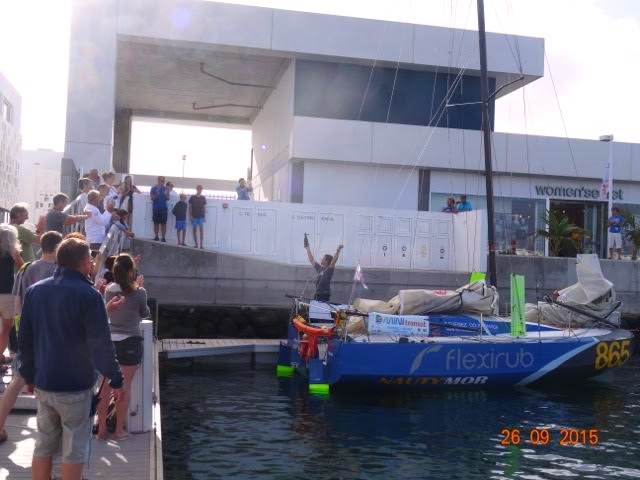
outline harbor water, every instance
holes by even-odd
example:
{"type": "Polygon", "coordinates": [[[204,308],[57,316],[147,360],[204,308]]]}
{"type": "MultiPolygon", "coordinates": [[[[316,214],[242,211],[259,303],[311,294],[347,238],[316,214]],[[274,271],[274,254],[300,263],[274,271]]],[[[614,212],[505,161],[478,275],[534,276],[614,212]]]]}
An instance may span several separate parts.
{"type": "Polygon", "coordinates": [[[581,385],[556,388],[498,391],[459,390],[424,393],[346,392],[323,397],[309,394],[301,378],[276,379],[273,367],[258,365],[254,371],[246,365],[203,367],[187,370],[164,367],[161,383],[163,444],[166,480],[231,478],[282,479],[490,479],[520,478],[530,480],[566,477],[580,479],[640,478],[640,358],[636,355],[627,365],[581,385]]]}

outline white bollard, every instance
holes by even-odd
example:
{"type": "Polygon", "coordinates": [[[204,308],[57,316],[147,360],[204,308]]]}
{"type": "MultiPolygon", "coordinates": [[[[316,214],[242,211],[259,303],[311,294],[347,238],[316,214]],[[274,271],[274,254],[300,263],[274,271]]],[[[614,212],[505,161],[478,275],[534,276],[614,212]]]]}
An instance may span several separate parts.
{"type": "Polygon", "coordinates": [[[132,384],[128,420],[128,431],[131,433],[141,433],[151,431],[152,427],[153,393],[153,370],[154,366],[153,357],[153,322],[150,320],[144,320],[140,323],[143,336],[143,348],[144,350],[142,363],[137,371],[132,384]]]}

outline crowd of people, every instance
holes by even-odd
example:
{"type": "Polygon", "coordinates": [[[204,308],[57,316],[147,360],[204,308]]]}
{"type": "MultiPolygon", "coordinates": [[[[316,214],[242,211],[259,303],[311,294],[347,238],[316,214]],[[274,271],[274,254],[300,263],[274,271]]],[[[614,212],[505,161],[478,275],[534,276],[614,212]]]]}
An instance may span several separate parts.
{"type": "Polygon", "coordinates": [[[118,203],[127,191],[135,191],[135,186],[125,181],[118,189],[118,198],[112,192],[113,181],[108,174],[95,189],[98,180],[93,173],[78,184],[86,199],[84,214],[68,215],[62,211],[68,199],[63,195],[56,196],[53,209],[37,222],[35,233],[23,226],[29,215],[26,204],[17,204],[10,210],[10,224],[0,224],[0,377],[11,369],[12,378],[0,402],[0,443],[7,441],[6,420],[20,392],[26,389],[35,393],[37,404],[37,431],[32,463],[32,478],[50,480],[53,458],[62,453],[62,479],[81,479],[94,427],[97,439],[125,440],[128,436],[126,421],[131,387],[143,355],[141,321],[149,316],[144,280],[138,273],[139,259],[124,253],[101,261],[98,249],[108,224],[122,221],[132,204],[118,203]],[[63,236],[64,226],[84,221],[84,233],[76,231],[63,236]],[[107,427],[107,413],[115,410],[115,424],[112,433],[107,427]],[[98,264],[106,267],[98,272],[98,264]]]}

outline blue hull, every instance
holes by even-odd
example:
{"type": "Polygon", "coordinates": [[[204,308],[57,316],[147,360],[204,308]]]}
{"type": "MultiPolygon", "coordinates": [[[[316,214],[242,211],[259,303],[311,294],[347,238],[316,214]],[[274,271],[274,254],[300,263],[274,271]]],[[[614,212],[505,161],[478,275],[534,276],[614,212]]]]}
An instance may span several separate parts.
{"type": "MultiPolygon", "coordinates": [[[[598,335],[536,340],[530,337],[525,340],[509,338],[505,340],[496,337],[486,336],[464,339],[458,331],[455,338],[447,337],[425,342],[358,342],[332,338],[328,340],[325,354],[306,363],[297,354],[297,333],[294,329],[287,344],[281,344],[280,364],[294,365],[303,374],[307,375],[311,384],[328,384],[333,388],[345,387],[410,388],[428,389],[481,387],[486,388],[530,385],[539,382],[578,380],[594,376],[621,365],[627,361],[633,350],[633,333],[624,330],[592,331],[598,335]]],[[[496,333],[506,327],[495,325],[496,333]]],[[[545,326],[541,331],[557,330],[545,326]]],[[[450,325],[453,319],[448,317],[445,324],[450,325]]],[[[496,324],[509,324],[497,319],[496,324]]]]}

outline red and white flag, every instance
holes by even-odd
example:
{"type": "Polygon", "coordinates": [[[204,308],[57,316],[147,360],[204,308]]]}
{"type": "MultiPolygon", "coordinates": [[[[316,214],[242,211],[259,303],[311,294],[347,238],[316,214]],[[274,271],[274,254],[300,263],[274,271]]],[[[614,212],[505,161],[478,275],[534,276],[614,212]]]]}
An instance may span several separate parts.
{"type": "Polygon", "coordinates": [[[362,286],[364,289],[368,289],[368,287],[365,282],[364,279],[364,273],[360,265],[361,264],[358,264],[355,271],[354,277],[354,281],[358,281],[362,286]]]}

